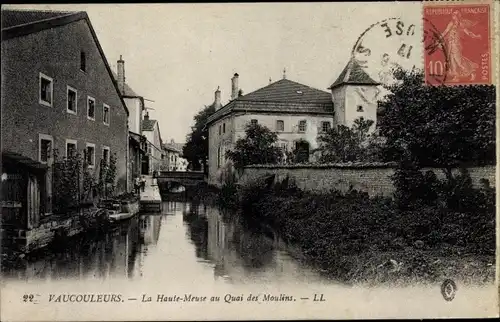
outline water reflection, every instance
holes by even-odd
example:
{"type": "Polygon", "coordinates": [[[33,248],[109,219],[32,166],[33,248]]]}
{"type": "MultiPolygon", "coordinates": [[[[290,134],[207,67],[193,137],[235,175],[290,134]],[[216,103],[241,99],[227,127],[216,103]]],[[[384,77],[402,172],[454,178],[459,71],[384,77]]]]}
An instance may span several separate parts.
{"type": "Polygon", "coordinates": [[[105,236],[88,235],[82,238],[70,240],[62,251],[47,249],[29,256],[22,264],[20,268],[3,273],[8,276],[27,280],[36,279],[55,280],[64,279],[88,279],[105,278],[116,275],[124,276],[132,278],[134,270],[135,261],[139,247],[139,239],[138,218],[135,217],[114,227],[105,236]]]}
{"type": "MultiPolygon", "coordinates": [[[[104,235],[94,235],[90,234],[70,242],[60,251],[48,250],[26,258],[21,268],[5,272],[3,275],[25,280],[38,279],[52,280],[71,279],[83,280],[88,279],[124,278],[138,280],[158,278],[158,274],[177,267],[183,270],[182,278],[189,279],[201,269],[205,272],[211,271],[212,279],[245,283],[256,281],[272,281],[277,278],[301,278],[311,275],[309,270],[289,255],[283,244],[271,233],[258,233],[248,230],[230,214],[221,214],[218,208],[195,202],[170,200],[163,203],[163,214],[141,214],[121,223],[104,235]]],[[[165,274],[161,274],[160,278],[170,278],[165,274]]]]}

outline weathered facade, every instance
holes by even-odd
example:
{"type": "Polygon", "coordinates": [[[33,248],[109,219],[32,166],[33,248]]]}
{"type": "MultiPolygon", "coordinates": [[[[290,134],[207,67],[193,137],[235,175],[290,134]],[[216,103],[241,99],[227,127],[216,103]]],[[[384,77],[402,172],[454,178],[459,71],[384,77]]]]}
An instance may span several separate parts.
{"type": "Polygon", "coordinates": [[[305,161],[314,161],[316,156],[311,152],[318,147],[317,137],[332,127],[340,124],[352,126],[354,120],[361,117],[375,121],[377,111],[376,96],[379,92],[377,88],[378,84],[369,77],[356,62],[350,61],[338,78],[330,87],[331,93],[317,89],[286,79],[286,75],[280,80],[258,90],[243,96],[239,94],[238,83],[239,75],[235,74],[232,79],[232,90],[231,101],[223,107],[220,102],[220,93],[219,88],[215,93],[214,105],[217,111],[210,116],[207,122],[209,146],[209,183],[214,184],[220,184],[231,165],[226,158],[226,151],[232,148],[237,140],[245,135],[245,129],[247,124],[254,122],[265,126],[278,135],[278,146],[282,148],[284,153],[294,151],[300,153],[305,161]]]}
{"type": "Polygon", "coordinates": [[[2,10],[2,123],[1,132],[3,161],[2,178],[10,178],[9,186],[4,186],[3,202],[19,201],[21,213],[29,213],[25,228],[38,227],[40,218],[51,214],[51,181],[50,172],[55,150],[61,158],[78,152],[85,156],[92,174],[97,175],[101,159],[109,159],[111,155],[116,155],[116,193],[126,192],[127,181],[128,112],[88,17],[85,12],[65,12],[2,10]]]}
{"type": "Polygon", "coordinates": [[[157,120],[150,119],[148,114],[146,111],[142,124],[142,134],[146,137],[148,144],[148,149],[146,157],[144,159],[142,171],[143,174],[151,174],[156,171],[160,171],[164,156],[163,155],[162,143],[159,125],[157,120]]]}
{"type": "Polygon", "coordinates": [[[147,140],[142,134],[143,115],[145,110],[144,98],[136,93],[126,82],[125,75],[125,62],[121,55],[117,63],[117,73],[114,75],[123,99],[129,111],[128,124],[129,128],[128,169],[128,190],[132,191],[134,187],[134,179],[143,174],[149,174],[146,172],[142,174],[143,162],[147,160],[145,157],[147,153],[147,140]]]}
{"type": "Polygon", "coordinates": [[[162,171],[187,171],[187,163],[188,163],[186,159],[182,157],[182,151],[183,143],[177,143],[172,139],[170,143],[165,143],[163,146],[164,153],[164,157],[162,167],[162,171]]]}

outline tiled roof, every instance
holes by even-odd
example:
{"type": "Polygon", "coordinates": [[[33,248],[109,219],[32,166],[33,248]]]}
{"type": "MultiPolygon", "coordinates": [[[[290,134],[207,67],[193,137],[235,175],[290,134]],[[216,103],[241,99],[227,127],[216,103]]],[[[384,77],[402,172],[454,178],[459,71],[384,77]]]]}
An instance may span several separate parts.
{"type": "Polygon", "coordinates": [[[246,95],[237,98],[237,100],[246,101],[275,102],[292,102],[299,103],[303,102],[316,103],[331,103],[331,93],[317,89],[286,79],[282,79],[246,95]]]}
{"type": "Polygon", "coordinates": [[[375,81],[366,73],[355,59],[351,59],[346,66],[337,79],[329,88],[333,88],[343,84],[357,84],[376,85],[380,84],[375,81]]]}
{"type": "Polygon", "coordinates": [[[28,24],[29,24],[41,21],[53,19],[59,17],[76,14],[80,12],[56,11],[51,11],[29,10],[1,10],[1,29],[28,24]]]}
{"type": "MultiPolygon", "coordinates": [[[[134,90],[126,83],[124,85],[124,89],[122,95],[125,96],[138,96],[140,95],[136,94],[134,90]]],[[[116,81],[118,81],[118,77],[116,73],[113,70],[112,72],[114,77],[116,81]]]]}
{"type": "Polygon", "coordinates": [[[168,150],[176,152],[182,153],[184,143],[165,143],[164,146],[165,149],[168,150]]]}
{"type": "Polygon", "coordinates": [[[219,109],[208,117],[206,125],[207,125],[237,110],[263,112],[273,111],[283,113],[298,113],[327,114],[331,113],[333,105],[330,93],[317,89],[286,79],[283,79],[243,96],[238,97],[219,109]]]}
{"type": "Polygon", "coordinates": [[[157,120],[151,119],[144,119],[142,122],[142,131],[153,131],[154,129],[154,127],[157,122],[157,120]]]}

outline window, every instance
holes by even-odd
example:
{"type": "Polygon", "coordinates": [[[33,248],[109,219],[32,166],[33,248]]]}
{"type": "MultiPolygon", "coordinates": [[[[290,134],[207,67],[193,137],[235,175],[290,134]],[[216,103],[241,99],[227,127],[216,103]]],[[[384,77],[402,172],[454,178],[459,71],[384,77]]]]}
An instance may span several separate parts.
{"type": "Polygon", "coordinates": [[[225,132],[225,123],[223,123],[223,127],[222,130],[224,134],[225,132]]]}
{"type": "Polygon", "coordinates": [[[279,131],[284,131],[284,121],[282,120],[277,120],[276,126],[276,130],[279,131]]]}
{"type": "Polygon", "coordinates": [[[67,139],[66,142],[66,156],[67,158],[76,156],[77,150],[77,141],[75,140],[67,139]]]}
{"type": "Polygon", "coordinates": [[[258,120],[254,119],[251,120],[251,125],[255,125],[258,124],[258,120]]]}
{"type": "Polygon", "coordinates": [[[221,135],[221,125],[219,125],[219,135],[221,135]]]}
{"type": "Polygon", "coordinates": [[[77,90],[69,86],[67,86],[67,112],[73,114],[77,114],[77,90]]]}
{"type": "Polygon", "coordinates": [[[329,131],[331,126],[330,122],[326,121],[324,122],[322,122],[322,124],[321,131],[323,132],[327,132],[329,131]]]}
{"type": "Polygon", "coordinates": [[[52,107],[53,89],[53,79],[41,73],[39,75],[39,102],[40,104],[52,107]]]}
{"type": "Polygon", "coordinates": [[[306,122],[305,120],[301,120],[300,122],[299,120],[299,132],[305,132],[306,130],[306,122]]]}
{"type": "Polygon", "coordinates": [[[363,112],[364,111],[363,106],[359,105],[357,107],[357,112],[363,112]]]}
{"type": "Polygon", "coordinates": [[[95,99],[89,96],[87,98],[87,118],[91,120],[95,120],[95,99]]]}
{"type": "Polygon", "coordinates": [[[89,143],[87,143],[86,146],[86,160],[89,167],[94,167],[95,165],[95,144],[89,143]]]}
{"type": "Polygon", "coordinates": [[[103,162],[107,165],[109,165],[110,161],[110,148],[106,146],[103,146],[102,155],[103,162]]]}
{"type": "Polygon", "coordinates": [[[219,145],[218,149],[217,162],[217,167],[218,169],[221,165],[221,148],[219,145]]]}
{"type": "Polygon", "coordinates": [[[103,122],[105,125],[109,125],[110,123],[110,107],[108,105],[104,104],[103,105],[103,122]]]}
{"type": "Polygon", "coordinates": [[[51,136],[43,134],[39,134],[39,161],[46,164],[51,156],[53,144],[53,139],[51,136]]]}
{"type": "Polygon", "coordinates": [[[85,71],[86,71],[86,55],[84,51],[81,51],[80,56],[80,70],[85,71]]]}

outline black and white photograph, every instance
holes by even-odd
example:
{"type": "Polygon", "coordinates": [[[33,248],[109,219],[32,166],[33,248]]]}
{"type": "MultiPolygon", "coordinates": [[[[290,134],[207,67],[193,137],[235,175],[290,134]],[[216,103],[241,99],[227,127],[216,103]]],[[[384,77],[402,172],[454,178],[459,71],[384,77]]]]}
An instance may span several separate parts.
{"type": "Polygon", "coordinates": [[[1,7],[1,160],[0,219],[1,224],[0,321],[93,321],[375,319],[489,318],[499,317],[497,210],[497,88],[499,81],[499,1],[306,2],[98,4],[6,4],[1,7]]]}

